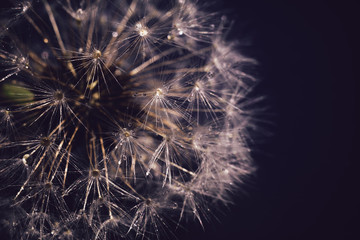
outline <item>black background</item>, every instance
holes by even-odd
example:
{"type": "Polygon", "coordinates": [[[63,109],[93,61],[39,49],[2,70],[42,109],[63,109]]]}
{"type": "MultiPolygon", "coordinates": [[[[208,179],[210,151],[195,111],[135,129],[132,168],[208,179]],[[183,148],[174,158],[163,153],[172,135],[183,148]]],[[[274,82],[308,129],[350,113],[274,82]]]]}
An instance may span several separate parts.
{"type": "Polygon", "coordinates": [[[247,195],[239,194],[235,201],[235,206],[216,222],[207,225],[205,232],[195,227],[182,238],[191,240],[228,239],[254,240],[259,239],[293,240],[324,239],[360,239],[360,197],[359,170],[356,163],[359,159],[357,140],[360,120],[356,114],[359,110],[358,91],[356,84],[358,71],[356,47],[360,42],[356,34],[359,30],[358,11],[354,1],[321,1],[252,0],[250,1],[225,1],[223,5],[225,9],[231,9],[229,16],[236,20],[231,36],[243,40],[248,53],[259,61],[258,72],[261,82],[255,93],[267,96],[265,103],[270,105],[269,117],[276,125],[270,129],[275,134],[259,145],[253,156],[259,168],[254,182],[246,188],[247,195]]]}
{"type": "Polygon", "coordinates": [[[354,2],[313,0],[294,1],[284,0],[256,0],[236,1],[226,0],[218,5],[224,10],[230,19],[236,20],[230,37],[239,39],[243,44],[243,49],[247,55],[256,58],[259,62],[257,74],[261,82],[256,90],[255,94],[268,96],[264,104],[270,107],[266,117],[275,124],[265,131],[274,133],[271,137],[260,139],[254,158],[258,167],[257,175],[246,188],[246,194],[237,194],[233,206],[228,210],[224,209],[218,221],[205,224],[205,233],[195,224],[189,227],[188,232],[178,235],[179,239],[199,240],[208,239],[240,239],[244,240],[263,239],[300,239],[360,239],[360,205],[358,177],[360,172],[356,165],[358,149],[356,144],[359,120],[356,115],[359,109],[357,97],[359,88],[355,88],[358,56],[354,49],[360,42],[356,35],[359,30],[357,15],[359,14],[354,2]]]}

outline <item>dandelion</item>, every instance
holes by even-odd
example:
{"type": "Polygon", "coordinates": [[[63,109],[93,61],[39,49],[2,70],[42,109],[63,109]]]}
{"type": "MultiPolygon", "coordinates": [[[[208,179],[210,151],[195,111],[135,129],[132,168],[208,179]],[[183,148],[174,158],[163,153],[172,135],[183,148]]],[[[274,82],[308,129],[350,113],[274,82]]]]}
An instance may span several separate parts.
{"type": "Polygon", "coordinates": [[[193,219],[202,225],[212,217],[214,206],[231,203],[230,194],[254,171],[250,149],[251,133],[257,126],[251,106],[259,100],[248,96],[256,81],[245,67],[256,62],[239,53],[234,42],[226,40],[227,20],[216,13],[207,13],[200,4],[190,0],[167,1],[151,0],[112,1],[108,0],[41,1],[15,1],[12,8],[2,13],[0,41],[0,206],[8,214],[4,224],[11,239],[149,239],[173,237],[178,226],[193,219]]]}

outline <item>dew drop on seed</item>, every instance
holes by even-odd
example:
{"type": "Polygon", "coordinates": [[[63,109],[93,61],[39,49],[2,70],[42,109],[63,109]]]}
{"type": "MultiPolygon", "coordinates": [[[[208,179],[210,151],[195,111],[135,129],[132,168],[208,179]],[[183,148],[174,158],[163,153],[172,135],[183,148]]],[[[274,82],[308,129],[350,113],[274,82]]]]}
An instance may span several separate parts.
{"type": "Polygon", "coordinates": [[[22,12],[24,13],[29,9],[31,5],[30,2],[26,1],[25,3],[24,1],[22,8],[22,12]]]}
{"type": "Polygon", "coordinates": [[[142,24],[141,23],[137,23],[135,26],[136,29],[139,30],[142,28],[142,24]]]}
{"type": "Polygon", "coordinates": [[[115,76],[121,76],[122,73],[121,72],[119,69],[116,69],[115,72],[115,76]]]}
{"type": "Polygon", "coordinates": [[[84,12],[80,7],[76,12],[76,14],[78,17],[84,14],[84,12]]]}
{"type": "Polygon", "coordinates": [[[41,54],[41,58],[44,60],[47,60],[49,57],[49,53],[47,51],[43,51],[41,54]]]}
{"type": "Polygon", "coordinates": [[[141,29],[139,32],[139,35],[142,37],[147,35],[148,33],[149,32],[145,29],[141,29]]]}
{"type": "Polygon", "coordinates": [[[25,158],[25,160],[29,158],[31,156],[29,154],[25,154],[23,157],[24,160],[25,158]]]}

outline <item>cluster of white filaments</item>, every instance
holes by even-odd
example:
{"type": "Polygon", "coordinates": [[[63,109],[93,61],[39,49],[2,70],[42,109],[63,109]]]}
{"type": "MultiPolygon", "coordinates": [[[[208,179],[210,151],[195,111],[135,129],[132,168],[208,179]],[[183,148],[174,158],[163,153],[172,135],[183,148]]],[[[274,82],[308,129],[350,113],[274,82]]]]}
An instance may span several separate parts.
{"type": "Polygon", "coordinates": [[[3,213],[2,226],[8,230],[8,239],[153,239],[167,236],[181,224],[192,218],[203,225],[218,205],[231,203],[230,193],[254,171],[250,155],[249,135],[256,127],[251,106],[254,102],[247,94],[256,81],[245,69],[255,61],[241,55],[236,48],[236,44],[225,39],[226,20],[217,14],[210,14],[202,10],[198,4],[191,0],[164,1],[160,0],[72,0],[42,1],[19,1],[0,18],[0,209],[3,213]]]}

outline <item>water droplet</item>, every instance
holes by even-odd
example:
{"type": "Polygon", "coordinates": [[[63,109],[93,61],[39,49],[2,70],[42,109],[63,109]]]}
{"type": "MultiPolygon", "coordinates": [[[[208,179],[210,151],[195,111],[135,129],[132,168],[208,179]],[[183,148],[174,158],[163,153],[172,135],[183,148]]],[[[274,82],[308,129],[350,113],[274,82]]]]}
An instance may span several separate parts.
{"type": "Polygon", "coordinates": [[[47,51],[43,51],[41,54],[41,58],[45,60],[47,60],[49,57],[49,53],[47,51]]]}
{"type": "Polygon", "coordinates": [[[83,16],[84,12],[80,7],[76,12],[77,17],[80,18],[81,16],[82,14],[83,16]]]}

